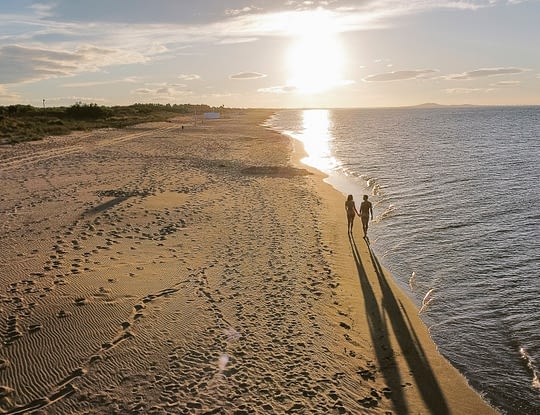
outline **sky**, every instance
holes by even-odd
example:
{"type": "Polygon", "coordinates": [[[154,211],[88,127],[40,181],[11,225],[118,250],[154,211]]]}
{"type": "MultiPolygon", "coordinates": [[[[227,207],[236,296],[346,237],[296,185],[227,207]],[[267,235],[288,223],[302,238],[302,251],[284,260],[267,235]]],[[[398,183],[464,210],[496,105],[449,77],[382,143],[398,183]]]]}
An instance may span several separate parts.
{"type": "Polygon", "coordinates": [[[447,105],[540,105],[540,0],[328,0],[324,1],[266,0],[40,0],[0,0],[0,105],[25,104],[36,106],[68,106],[79,102],[110,106],[138,103],[189,104],[249,108],[307,108],[388,107],[435,103],[447,105]]]}

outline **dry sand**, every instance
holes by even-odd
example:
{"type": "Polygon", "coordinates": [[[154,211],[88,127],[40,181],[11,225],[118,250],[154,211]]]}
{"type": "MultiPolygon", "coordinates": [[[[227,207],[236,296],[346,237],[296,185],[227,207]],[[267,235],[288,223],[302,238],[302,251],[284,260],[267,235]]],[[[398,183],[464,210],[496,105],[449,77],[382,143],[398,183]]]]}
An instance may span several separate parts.
{"type": "Polygon", "coordinates": [[[259,125],[271,112],[253,110],[194,126],[189,119],[143,125],[122,130],[104,130],[51,138],[41,142],[0,148],[0,217],[2,244],[0,252],[0,337],[0,413],[81,414],[495,414],[468,385],[464,379],[439,355],[411,302],[398,290],[360,235],[360,221],[356,221],[354,238],[347,237],[344,197],[323,182],[319,172],[302,168],[290,140],[259,125]]]}

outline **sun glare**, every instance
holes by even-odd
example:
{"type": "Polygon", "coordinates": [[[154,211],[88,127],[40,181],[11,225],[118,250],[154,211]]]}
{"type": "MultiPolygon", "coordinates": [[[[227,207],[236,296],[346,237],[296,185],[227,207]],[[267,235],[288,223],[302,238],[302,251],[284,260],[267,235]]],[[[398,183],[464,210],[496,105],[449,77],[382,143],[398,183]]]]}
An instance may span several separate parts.
{"type": "Polygon", "coordinates": [[[321,93],[339,85],[342,79],[343,63],[343,51],[336,31],[329,16],[322,14],[311,14],[298,21],[295,30],[296,36],[288,52],[287,60],[288,68],[288,85],[293,87],[302,93],[321,93]]]}

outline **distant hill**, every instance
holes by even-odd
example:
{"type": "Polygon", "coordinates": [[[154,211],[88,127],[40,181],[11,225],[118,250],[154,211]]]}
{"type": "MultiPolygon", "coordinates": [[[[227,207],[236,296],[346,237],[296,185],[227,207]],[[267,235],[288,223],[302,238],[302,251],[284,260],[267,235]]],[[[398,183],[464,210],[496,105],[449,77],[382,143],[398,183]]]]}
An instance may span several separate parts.
{"type": "Polygon", "coordinates": [[[472,107],[476,105],[468,104],[449,105],[445,105],[436,103],[425,103],[421,104],[412,106],[408,106],[408,108],[438,108],[457,107],[472,107]]]}

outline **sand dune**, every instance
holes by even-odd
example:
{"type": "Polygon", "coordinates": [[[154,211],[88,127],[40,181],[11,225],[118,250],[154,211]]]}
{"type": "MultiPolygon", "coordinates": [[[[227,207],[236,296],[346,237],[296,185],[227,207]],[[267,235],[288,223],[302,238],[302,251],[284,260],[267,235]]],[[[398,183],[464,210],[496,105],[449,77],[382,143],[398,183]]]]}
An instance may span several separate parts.
{"type": "Polygon", "coordinates": [[[0,207],[2,246],[0,251],[1,307],[0,413],[83,414],[287,414],[397,414],[415,413],[495,414],[437,352],[411,303],[398,292],[363,238],[348,238],[342,196],[322,182],[320,173],[307,169],[291,158],[293,144],[286,138],[258,125],[271,113],[253,110],[193,127],[188,120],[148,124],[122,130],[102,130],[0,148],[0,207]]]}

